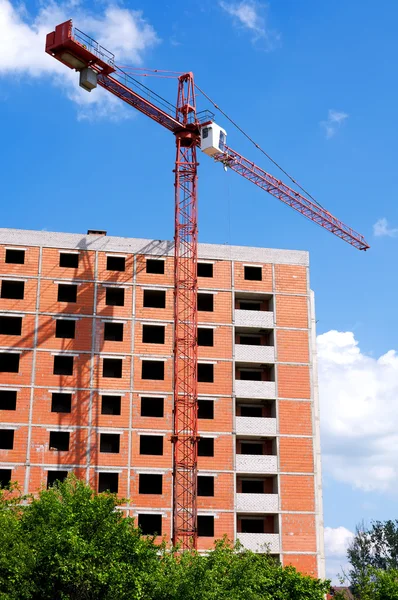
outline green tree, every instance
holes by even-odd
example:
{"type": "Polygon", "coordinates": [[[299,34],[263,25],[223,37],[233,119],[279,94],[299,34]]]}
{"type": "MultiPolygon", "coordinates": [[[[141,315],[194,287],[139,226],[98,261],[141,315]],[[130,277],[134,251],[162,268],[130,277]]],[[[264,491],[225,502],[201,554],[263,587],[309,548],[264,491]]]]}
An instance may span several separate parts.
{"type": "Polygon", "coordinates": [[[389,520],[384,522],[378,521],[373,521],[370,527],[366,528],[363,522],[357,527],[355,535],[347,551],[347,555],[350,565],[348,575],[354,590],[364,585],[369,578],[369,572],[394,570],[398,570],[398,521],[389,520]]]}
{"type": "Polygon", "coordinates": [[[261,555],[246,551],[238,545],[233,546],[226,540],[219,541],[213,550],[204,556],[196,552],[180,552],[155,543],[154,539],[141,536],[132,519],[124,516],[117,506],[119,502],[114,494],[95,494],[87,485],[70,475],[66,481],[40,493],[38,498],[25,498],[0,490],[0,600],[230,600],[322,600],[330,584],[301,574],[292,567],[281,567],[267,554],[261,555]]]}

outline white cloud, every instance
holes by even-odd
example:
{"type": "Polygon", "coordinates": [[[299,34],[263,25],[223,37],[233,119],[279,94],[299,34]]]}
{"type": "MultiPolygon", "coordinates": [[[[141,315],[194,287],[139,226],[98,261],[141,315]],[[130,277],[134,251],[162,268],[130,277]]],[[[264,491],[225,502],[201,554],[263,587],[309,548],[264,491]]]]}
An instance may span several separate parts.
{"type": "Polygon", "coordinates": [[[78,87],[78,75],[44,52],[46,34],[54,30],[56,25],[72,18],[77,26],[97,40],[116,55],[117,60],[136,64],[140,63],[144,52],[159,41],[154,30],[144,19],[141,11],[125,9],[110,3],[101,15],[89,13],[78,0],[66,0],[58,4],[50,0],[32,17],[23,7],[7,0],[0,0],[0,76],[37,78],[42,77],[49,77],[52,83],[62,87],[70,99],[78,104],[80,117],[87,118],[98,116],[116,117],[123,113],[122,102],[100,88],[89,94],[78,87]]]}
{"type": "Polygon", "coordinates": [[[325,131],[326,138],[329,139],[333,137],[346,119],[350,116],[346,113],[332,109],[329,109],[328,114],[327,120],[323,121],[320,123],[322,127],[325,131]]]}
{"type": "Polygon", "coordinates": [[[398,491],[398,412],[396,408],[398,397],[398,356],[395,350],[390,350],[377,359],[362,353],[352,332],[330,331],[318,337],[319,375],[323,461],[324,472],[336,480],[366,491],[398,491]]]}
{"type": "Polygon", "coordinates": [[[380,218],[373,226],[373,233],[375,237],[396,237],[398,234],[398,228],[392,228],[390,227],[386,218],[380,218]]]}
{"type": "Polygon", "coordinates": [[[326,563],[326,576],[331,579],[333,584],[339,584],[339,575],[342,576],[348,569],[348,565],[346,555],[347,548],[354,536],[354,533],[344,527],[341,526],[336,528],[326,527],[324,531],[326,563]]]}
{"type": "Polygon", "coordinates": [[[221,0],[219,3],[220,7],[234,19],[235,24],[249,31],[252,35],[252,39],[256,42],[260,40],[264,42],[266,51],[274,50],[280,41],[280,34],[272,30],[268,27],[266,11],[267,11],[267,5],[260,4],[253,0],[243,0],[240,2],[232,3],[221,0]]]}

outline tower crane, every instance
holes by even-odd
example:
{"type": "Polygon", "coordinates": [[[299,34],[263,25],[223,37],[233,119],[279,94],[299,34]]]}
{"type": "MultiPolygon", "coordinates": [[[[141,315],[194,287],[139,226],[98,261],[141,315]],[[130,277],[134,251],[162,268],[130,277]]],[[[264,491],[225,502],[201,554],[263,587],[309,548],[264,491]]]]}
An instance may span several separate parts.
{"type": "Polygon", "coordinates": [[[197,112],[194,77],[192,73],[181,74],[178,78],[177,106],[170,104],[116,64],[114,55],[93,39],[73,26],[72,19],[56,26],[46,39],[46,52],[68,67],[79,72],[80,86],[90,92],[98,86],[102,87],[173,133],[176,141],[175,182],[174,288],[174,396],[173,449],[173,543],[184,549],[197,548],[197,454],[198,442],[197,419],[197,173],[198,169],[197,154],[198,149],[258,186],[311,220],[361,251],[370,248],[363,236],[336,218],[309,197],[291,188],[226,145],[226,131],[214,122],[214,116],[206,112],[197,112]]]}

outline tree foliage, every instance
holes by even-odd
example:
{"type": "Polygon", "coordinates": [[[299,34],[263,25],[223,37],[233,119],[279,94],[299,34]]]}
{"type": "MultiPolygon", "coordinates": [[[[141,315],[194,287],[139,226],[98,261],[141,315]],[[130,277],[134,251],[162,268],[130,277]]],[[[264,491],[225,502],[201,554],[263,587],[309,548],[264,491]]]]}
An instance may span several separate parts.
{"type": "Polygon", "coordinates": [[[350,564],[350,568],[347,574],[353,588],[355,597],[361,600],[398,600],[398,520],[390,520],[383,522],[374,520],[368,529],[363,523],[357,526],[355,535],[347,551],[347,557],[350,564]]]}
{"type": "Polygon", "coordinates": [[[141,536],[132,519],[124,516],[117,508],[118,500],[113,494],[96,494],[85,484],[70,476],[66,481],[40,493],[37,498],[24,498],[11,491],[0,490],[0,600],[236,600],[322,600],[329,584],[301,575],[292,567],[282,567],[266,555],[259,555],[230,544],[225,540],[217,542],[215,548],[205,556],[194,553],[179,553],[177,549],[168,549],[164,543],[158,543],[155,539],[141,536]]]}

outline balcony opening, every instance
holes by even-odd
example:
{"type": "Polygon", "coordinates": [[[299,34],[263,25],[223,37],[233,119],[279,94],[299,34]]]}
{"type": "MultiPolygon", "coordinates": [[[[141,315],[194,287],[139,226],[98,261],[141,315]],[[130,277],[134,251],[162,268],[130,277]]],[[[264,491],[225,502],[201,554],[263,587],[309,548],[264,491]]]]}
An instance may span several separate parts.
{"type": "Polygon", "coordinates": [[[214,516],[199,515],[197,518],[197,529],[198,537],[214,537],[214,516]]]}
{"type": "Polygon", "coordinates": [[[17,394],[17,390],[0,390],[0,410],[16,410],[17,394]]]}
{"type": "Polygon", "coordinates": [[[159,435],[154,436],[152,435],[140,435],[140,455],[159,455],[159,456],[163,455],[163,436],[159,435]]]}
{"type": "Polygon", "coordinates": [[[245,478],[237,477],[237,493],[250,494],[277,494],[277,477],[249,478],[245,478]]]}
{"type": "Polygon", "coordinates": [[[121,415],[121,396],[102,395],[101,400],[101,414],[114,415],[121,415]]]}
{"type": "Polygon", "coordinates": [[[236,417],[251,417],[274,418],[276,417],[276,404],[274,400],[261,400],[237,399],[236,412],[236,417]]]}
{"type": "Polygon", "coordinates": [[[239,412],[239,416],[244,417],[263,417],[263,407],[260,405],[255,406],[253,405],[242,405],[238,408],[240,408],[239,412]]]}
{"type": "Polygon", "coordinates": [[[122,378],[122,369],[123,361],[122,359],[104,358],[103,361],[103,369],[102,376],[105,378],[122,378]]]}
{"type": "Polygon", "coordinates": [[[139,474],[139,494],[151,494],[162,495],[162,483],[163,477],[159,474],[139,474]]]}
{"type": "Polygon", "coordinates": [[[1,298],[8,299],[24,299],[24,289],[25,281],[19,281],[3,280],[1,288],[1,298]]]}
{"type": "Polygon", "coordinates": [[[198,496],[210,497],[214,497],[214,476],[197,476],[197,492],[198,496]]]}
{"type": "Polygon", "coordinates": [[[73,370],[74,356],[64,356],[58,355],[54,357],[53,374],[58,375],[73,375],[73,370]]]}
{"type": "Polygon", "coordinates": [[[65,253],[61,252],[60,255],[59,262],[59,266],[61,267],[77,269],[79,265],[79,254],[75,253],[65,253]]]}
{"type": "Polygon", "coordinates": [[[107,260],[106,269],[109,271],[113,271],[124,272],[125,270],[125,257],[113,256],[107,256],[107,260]]]}
{"type": "Polygon", "coordinates": [[[25,250],[13,249],[6,249],[5,256],[5,263],[12,264],[24,264],[25,262],[25,250]]]}
{"type": "Polygon", "coordinates": [[[245,455],[262,455],[264,454],[264,450],[263,443],[261,442],[240,442],[240,454],[245,455]]]}
{"type": "Polygon", "coordinates": [[[123,288],[110,287],[106,287],[106,293],[105,304],[108,306],[124,306],[125,296],[125,289],[123,288]]]}
{"type": "Polygon", "coordinates": [[[146,273],[153,274],[164,274],[165,268],[165,261],[162,259],[146,259],[146,273]]]}
{"type": "Polygon", "coordinates": [[[141,417],[149,417],[162,418],[164,415],[164,397],[141,397],[141,417]]]}
{"type": "Polygon", "coordinates": [[[262,374],[261,370],[240,370],[238,371],[240,380],[251,381],[262,381],[262,374]]]}
{"type": "Polygon", "coordinates": [[[141,530],[142,535],[157,536],[162,534],[162,514],[138,514],[138,526],[141,530]]]}
{"type": "Polygon", "coordinates": [[[198,293],[197,296],[197,307],[198,311],[209,312],[213,312],[214,310],[214,295],[211,293],[198,293]]]}
{"type": "Polygon", "coordinates": [[[64,471],[56,470],[54,471],[48,471],[47,476],[47,489],[48,489],[57,483],[61,483],[66,479],[68,475],[68,471],[64,471]]]}
{"type": "Polygon", "coordinates": [[[272,534],[277,533],[277,527],[275,523],[275,519],[274,515],[266,515],[257,517],[244,516],[238,517],[237,522],[237,529],[239,533],[249,533],[272,534]]]}
{"type": "Polygon", "coordinates": [[[56,319],[56,329],[55,338],[63,338],[74,339],[75,335],[76,321],[71,319],[56,319]]]}
{"type": "Polygon", "coordinates": [[[165,340],[165,326],[151,325],[142,325],[142,343],[160,344],[164,344],[165,340]]]}
{"type": "Polygon", "coordinates": [[[203,363],[199,363],[197,372],[198,374],[198,382],[214,383],[214,366],[213,364],[203,363]]]}
{"type": "Polygon", "coordinates": [[[244,279],[246,280],[257,281],[261,281],[262,279],[262,267],[252,266],[245,266],[244,269],[244,279]]]}
{"type": "Polygon", "coordinates": [[[214,401],[212,400],[198,400],[198,418],[201,419],[214,419],[214,401]]]}
{"type": "Polygon", "coordinates": [[[274,438],[267,438],[254,441],[255,440],[241,439],[237,439],[237,454],[246,455],[264,455],[271,456],[276,454],[276,446],[274,438]]]}
{"type": "Polygon", "coordinates": [[[123,323],[105,322],[104,325],[104,341],[123,341],[123,323]]]}
{"type": "Polygon", "coordinates": [[[12,450],[14,446],[14,429],[0,429],[0,449],[7,450],[12,450]]]}
{"type": "Polygon", "coordinates": [[[200,437],[199,441],[198,442],[198,456],[205,457],[214,457],[214,438],[206,437],[200,437]]]}
{"type": "Polygon", "coordinates": [[[212,278],[213,276],[213,265],[212,263],[208,263],[198,262],[197,267],[197,276],[200,277],[212,278]]]}
{"type": "Polygon", "coordinates": [[[265,364],[258,367],[252,367],[248,365],[244,367],[239,365],[237,366],[236,371],[236,379],[240,380],[249,381],[275,381],[275,373],[273,365],[267,365],[265,364]]]}
{"type": "Polygon", "coordinates": [[[100,453],[120,453],[120,434],[109,434],[102,433],[100,436],[100,453]]]}
{"type": "Polygon", "coordinates": [[[58,296],[57,298],[58,302],[62,302],[75,303],[77,302],[77,285],[73,284],[58,284],[58,296]]]}
{"type": "Polygon", "coordinates": [[[251,301],[244,301],[240,300],[238,308],[241,310],[260,311],[261,311],[262,304],[261,302],[251,301]]]}
{"type": "Polygon", "coordinates": [[[239,310],[252,311],[273,311],[273,296],[269,294],[251,293],[238,293],[235,297],[235,308],[239,310]]]}
{"type": "Polygon", "coordinates": [[[262,480],[256,479],[258,480],[253,480],[243,479],[241,482],[241,493],[248,494],[263,494],[264,492],[264,481],[262,480]]]}
{"type": "Polygon", "coordinates": [[[52,397],[51,412],[60,413],[71,413],[72,395],[71,393],[52,393],[52,397]]]}
{"type": "Polygon", "coordinates": [[[100,472],[98,478],[98,493],[107,492],[118,494],[119,473],[104,472],[100,472]]]}
{"type": "Polygon", "coordinates": [[[22,329],[22,317],[12,317],[4,316],[0,318],[0,334],[7,335],[17,336],[21,335],[22,329]]]}
{"type": "Polygon", "coordinates": [[[147,380],[164,380],[164,361],[142,360],[142,379],[147,380]]]}
{"type": "Polygon", "coordinates": [[[70,442],[70,432],[65,432],[51,431],[49,437],[49,449],[55,451],[68,451],[70,442]]]}
{"type": "Polygon", "coordinates": [[[166,308],[166,292],[163,290],[144,290],[143,297],[143,306],[146,308],[166,308]]]}
{"type": "Polygon", "coordinates": [[[202,346],[213,347],[214,345],[214,329],[212,328],[204,328],[200,327],[197,331],[198,331],[198,346],[202,346]]]}
{"type": "Polygon", "coordinates": [[[0,469],[0,487],[7,487],[11,483],[12,469],[0,469]]]}
{"type": "Polygon", "coordinates": [[[262,345],[262,339],[260,335],[244,335],[240,334],[242,335],[237,336],[238,338],[236,343],[239,344],[244,345],[248,345],[257,346],[262,345]]]}
{"type": "Polygon", "coordinates": [[[14,353],[0,352],[0,372],[11,373],[18,373],[19,371],[20,353],[14,353]]]}

